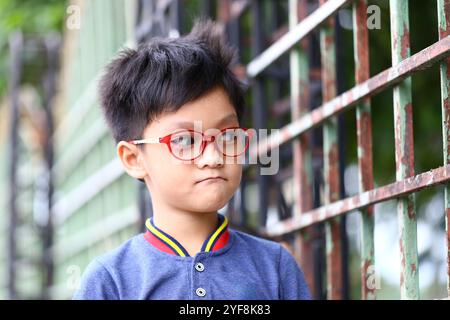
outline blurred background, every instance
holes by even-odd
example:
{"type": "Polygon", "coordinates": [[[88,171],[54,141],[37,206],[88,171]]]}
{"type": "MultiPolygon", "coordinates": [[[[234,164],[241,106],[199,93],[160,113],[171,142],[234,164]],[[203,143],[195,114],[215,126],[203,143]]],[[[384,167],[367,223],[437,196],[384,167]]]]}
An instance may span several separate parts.
{"type": "MultiPolygon", "coordinates": [[[[254,82],[246,75],[246,67],[254,58],[281,38],[289,29],[289,0],[283,0],[30,0],[0,0],[0,189],[0,299],[70,299],[87,264],[95,257],[114,248],[144,229],[144,220],[151,215],[151,201],[144,186],[125,174],[116,156],[115,145],[102,118],[97,99],[96,84],[103,67],[122,48],[135,46],[156,36],[178,37],[189,32],[196,17],[208,16],[220,23],[230,44],[238,49],[240,59],[232,69],[242,81],[249,84],[245,127],[280,128],[293,121],[290,111],[290,73],[292,69],[288,53],[283,55],[254,82]]],[[[259,236],[261,228],[293,215],[294,204],[292,144],[285,144],[280,149],[280,172],[276,175],[260,179],[255,166],[245,169],[241,188],[222,212],[228,215],[233,227],[259,236]]],[[[432,186],[416,193],[417,235],[417,251],[419,259],[420,299],[447,297],[447,253],[443,186],[432,186]]],[[[412,75],[413,126],[416,174],[443,166],[443,148],[439,63],[412,75]]],[[[374,206],[375,268],[379,283],[376,291],[378,299],[400,299],[400,251],[396,200],[391,200],[374,206]]],[[[373,174],[375,188],[396,181],[393,103],[392,90],[385,90],[371,97],[373,138],[373,174]]],[[[342,299],[361,299],[361,212],[352,210],[340,220],[342,258],[342,299]]],[[[354,42],[352,7],[348,5],[337,10],[332,27],[336,46],[336,85],[338,94],[355,86],[354,42]]],[[[359,193],[355,109],[338,116],[340,199],[359,193]]],[[[437,1],[409,0],[409,10],[411,55],[439,41],[437,1]]],[[[370,77],[392,66],[389,0],[368,0],[367,6],[374,5],[379,9],[378,26],[369,31],[370,77]]],[[[308,108],[313,109],[322,104],[322,83],[320,73],[320,30],[313,30],[308,36],[307,60],[309,65],[308,108]]],[[[312,244],[313,260],[299,261],[300,265],[312,264],[314,294],[317,299],[326,299],[326,274],[325,232],[319,223],[312,244]]],[[[321,128],[311,130],[312,183],[311,188],[315,207],[323,205],[323,140],[321,128]]],[[[319,1],[299,0],[307,15],[319,8],[319,1]]],[[[289,246],[293,239],[288,236],[282,240],[289,246]]]]}

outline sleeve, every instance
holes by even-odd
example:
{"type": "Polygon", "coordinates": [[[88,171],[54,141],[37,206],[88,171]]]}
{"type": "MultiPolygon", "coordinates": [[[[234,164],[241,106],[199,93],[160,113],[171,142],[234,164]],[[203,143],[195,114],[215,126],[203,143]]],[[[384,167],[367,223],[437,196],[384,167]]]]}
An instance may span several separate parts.
{"type": "Polygon", "coordinates": [[[73,295],[72,300],[115,300],[119,299],[117,287],[110,273],[102,263],[96,259],[95,259],[89,263],[81,278],[79,286],[73,295]]]}
{"type": "Polygon", "coordinates": [[[293,256],[283,247],[280,245],[279,273],[280,279],[280,300],[310,300],[311,298],[309,289],[304,277],[304,275],[293,256]]]}

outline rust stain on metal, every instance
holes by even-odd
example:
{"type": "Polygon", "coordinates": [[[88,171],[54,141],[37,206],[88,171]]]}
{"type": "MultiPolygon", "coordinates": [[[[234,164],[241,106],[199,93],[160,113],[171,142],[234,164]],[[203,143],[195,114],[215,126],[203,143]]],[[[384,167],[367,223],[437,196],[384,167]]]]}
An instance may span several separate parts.
{"type": "Polygon", "coordinates": [[[366,112],[361,112],[360,117],[357,122],[357,132],[359,132],[358,139],[358,146],[362,149],[362,153],[359,158],[359,162],[361,174],[361,183],[365,190],[362,191],[369,190],[373,188],[373,170],[372,147],[372,128],[371,117],[370,113],[366,112]]]}
{"type": "Polygon", "coordinates": [[[328,153],[329,162],[331,163],[327,179],[329,185],[330,191],[330,196],[329,201],[332,202],[339,200],[339,182],[340,184],[339,175],[339,169],[338,165],[339,161],[338,146],[336,143],[333,143],[328,153]]]}
{"type": "MultiPolygon", "coordinates": [[[[450,128],[450,98],[448,97],[446,98],[445,98],[443,103],[444,105],[444,111],[443,109],[444,117],[444,125],[446,129],[450,128]]],[[[450,148],[447,148],[447,150],[445,156],[447,161],[450,162],[450,148]]],[[[447,146],[450,146],[450,134],[445,134],[445,138],[447,142],[447,146]]],[[[447,74],[450,69],[448,66],[447,68],[447,74]]],[[[447,65],[450,66],[450,64],[447,65]]]]}
{"type": "Polygon", "coordinates": [[[445,22],[445,27],[441,28],[439,28],[440,36],[440,38],[443,38],[449,35],[450,35],[450,2],[446,1],[445,1],[443,9],[443,13],[445,17],[444,16],[445,22]]]}
{"type": "Polygon", "coordinates": [[[404,158],[406,169],[407,167],[406,177],[414,176],[414,155],[413,122],[413,118],[412,116],[413,112],[412,108],[412,104],[410,101],[405,108],[406,117],[405,122],[405,135],[404,139],[405,147],[405,153],[404,158]]]}
{"type": "Polygon", "coordinates": [[[405,23],[403,26],[403,33],[401,37],[401,55],[402,59],[406,59],[409,55],[410,51],[410,37],[409,28],[405,23]]]}
{"type": "Polygon", "coordinates": [[[408,213],[408,218],[411,220],[416,220],[416,216],[414,202],[410,201],[408,201],[408,209],[407,207],[408,213]]]}

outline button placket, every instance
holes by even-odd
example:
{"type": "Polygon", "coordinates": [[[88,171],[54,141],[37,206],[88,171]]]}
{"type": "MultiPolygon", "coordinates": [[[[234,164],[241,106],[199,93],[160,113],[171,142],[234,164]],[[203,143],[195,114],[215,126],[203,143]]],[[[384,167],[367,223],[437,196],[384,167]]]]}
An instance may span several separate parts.
{"type": "Polygon", "coordinates": [[[207,294],[208,296],[207,289],[209,289],[205,285],[206,270],[205,266],[204,261],[202,261],[205,257],[200,253],[196,258],[191,266],[193,274],[193,290],[196,297],[197,295],[197,299],[206,299],[207,294]]]}

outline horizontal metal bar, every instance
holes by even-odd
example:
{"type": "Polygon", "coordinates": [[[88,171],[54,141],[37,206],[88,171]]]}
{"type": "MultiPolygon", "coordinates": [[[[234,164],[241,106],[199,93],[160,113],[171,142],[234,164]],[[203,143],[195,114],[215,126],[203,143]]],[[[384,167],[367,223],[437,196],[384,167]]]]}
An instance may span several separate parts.
{"type": "Polygon", "coordinates": [[[447,182],[450,178],[450,165],[440,167],[418,175],[371,190],[312,210],[276,223],[266,229],[261,230],[264,235],[270,237],[276,237],[297,231],[314,224],[329,220],[348,212],[366,207],[374,204],[403,196],[430,187],[447,182]]]}
{"type": "Polygon", "coordinates": [[[52,211],[54,214],[54,221],[55,225],[60,225],[70,216],[85,204],[102,190],[122,176],[124,173],[123,167],[122,167],[118,158],[115,158],[92,175],[71,192],[60,199],[52,206],[52,211]]]}
{"type": "Polygon", "coordinates": [[[96,101],[96,93],[99,74],[93,79],[92,79],[83,91],[80,96],[75,102],[73,106],[69,109],[65,117],[61,121],[59,125],[54,133],[57,148],[61,149],[61,146],[69,141],[72,136],[74,135],[76,130],[85,119],[87,115],[89,110],[93,107],[96,101]]]}
{"type": "Polygon", "coordinates": [[[450,36],[447,37],[426,48],[396,65],[380,73],[366,81],[354,87],[305,115],[282,128],[278,132],[259,142],[254,142],[250,147],[250,157],[254,158],[258,155],[266,154],[268,150],[275,148],[295,138],[299,135],[319,125],[326,120],[354,106],[362,100],[375,94],[400,82],[405,78],[421,70],[428,68],[436,62],[450,56],[450,36]]]}
{"type": "Polygon", "coordinates": [[[321,6],[274,43],[267,49],[248,64],[247,69],[247,75],[250,77],[255,77],[284,54],[288,52],[292,47],[316,28],[328,18],[339,10],[344,5],[351,2],[351,0],[334,0],[328,2],[321,6]]]}
{"type": "Polygon", "coordinates": [[[79,137],[75,138],[69,149],[67,147],[66,150],[58,159],[57,163],[53,167],[54,173],[58,181],[65,180],[68,175],[73,173],[74,169],[94,148],[98,147],[100,141],[108,132],[106,125],[102,118],[99,117],[86,131],[80,133],[79,137]]]}
{"type": "Polygon", "coordinates": [[[94,224],[87,227],[70,236],[61,236],[61,241],[58,241],[52,248],[56,263],[61,263],[73,256],[103,240],[111,237],[116,233],[139,222],[139,215],[137,206],[133,204],[114,213],[108,213],[107,217],[98,221],[94,224]]]}

